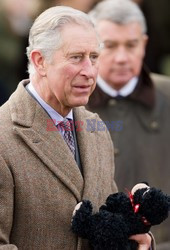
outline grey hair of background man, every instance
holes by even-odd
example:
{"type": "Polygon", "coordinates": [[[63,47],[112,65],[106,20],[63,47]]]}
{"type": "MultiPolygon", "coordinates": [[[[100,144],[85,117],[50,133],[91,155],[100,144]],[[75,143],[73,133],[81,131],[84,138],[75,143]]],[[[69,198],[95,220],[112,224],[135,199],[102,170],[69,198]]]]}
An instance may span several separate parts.
{"type": "Polygon", "coordinates": [[[56,6],[50,8],[46,10],[37,17],[32,26],[30,30],[29,37],[29,44],[27,48],[28,66],[28,73],[31,75],[35,73],[35,69],[33,64],[31,61],[31,52],[35,49],[39,50],[45,58],[47,60],[50,62],[55,51],[61,48],[62,44],[62,29],[68,24],[75,24],[85,26],[90,26],[94,28],[94,24],[90,19],[88,15],[78,10],[74,9],[70,7],[62,6],[56,6]]]}
{"type": "Polygon", "coordinates": [[[96,5],[89,13],[89,15],[95,23],[97,23],[102,20],[107,20],[116,23],[116,24],[125,25],[132,22],[138,22],[141,26],[141,27],[143,34],[145,34],[147,30],[145,17],[144,16],[139,6],[135,3],[130,0],[104,0],[96,5]]]}

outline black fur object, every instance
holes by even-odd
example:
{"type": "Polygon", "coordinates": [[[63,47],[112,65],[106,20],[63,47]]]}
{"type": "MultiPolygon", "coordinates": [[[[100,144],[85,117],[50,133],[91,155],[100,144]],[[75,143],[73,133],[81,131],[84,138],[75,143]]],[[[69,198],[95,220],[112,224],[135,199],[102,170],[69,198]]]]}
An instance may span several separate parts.
{"type": "Polygon", "coordinates": [[[101,206],[98,212],[93,214],[93,208],[91,202],[87,200],[83,200],[81,205],[79,209],[75,211],[74,215],[72,219],[72,231],[80,237],[88,239],[91,245],[94,250],[137,250],[137,244],[135,241],[129,240],[130,236],[135,234],[146,233],[150,230],[151,226],[160,224],[162,222],[167,218],[170,208],[170,196],[166,195],[160,190],[153,187],[151,188],[145,184],[141,184],[146,186],[143,188],[138,188],[132,195],[131,193],[128,195],[122,192],[115,193],[110,195],[106,200],[106,204],[101,206]]]}

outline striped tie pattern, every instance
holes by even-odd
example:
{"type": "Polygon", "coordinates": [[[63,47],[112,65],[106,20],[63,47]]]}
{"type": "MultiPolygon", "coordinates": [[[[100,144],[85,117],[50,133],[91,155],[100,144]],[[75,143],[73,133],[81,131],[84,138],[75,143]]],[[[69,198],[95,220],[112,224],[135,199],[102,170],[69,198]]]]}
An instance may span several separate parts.
{"type": "Polygon", "coordinates": [[[73,130],[73,126],[70,123],[69,119],[65,118],[64,120],[57,125],[58,129],[59,130],[64,132],[64,133],[63,137],[69,148],[75,157],[75,146],[72,130],[73,130]]]}

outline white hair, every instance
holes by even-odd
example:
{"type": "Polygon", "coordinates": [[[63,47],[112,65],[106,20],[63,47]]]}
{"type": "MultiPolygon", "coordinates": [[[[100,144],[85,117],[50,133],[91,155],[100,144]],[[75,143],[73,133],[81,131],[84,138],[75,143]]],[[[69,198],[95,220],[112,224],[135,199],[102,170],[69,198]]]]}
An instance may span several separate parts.
{"type": "Polygon", "coordinates": [[[106,0],[97,4],[89,13],[89,15],[95,23],[97,23],[102,20],[106,20],[119,24],[124,25],[133,22],[138,22],[140,25],[143,33],[145,34],[147,30],[146,23],[146,21],[143,13],[138,5],[130,0],[106,0]]]}
{"type": "Polygon", "coordinates": [[[32,26],[30,30],[29,37],[29,44],[27,48],[27,55],[29,63],[28,64],[28,72],[30,75],[34,74],[35,70],[35,69],[30,57],[31,53],[34,49],[36,49],[40,50],[44,57],[49,61],[53,58],[52,57],[54,50],[61,48],[62,44],[62,38],[61,34],[63,29],[65,25],[70,24],[75,24],[85,26],[89,25],[93,27],[94,27],[94,25],[90,19],[88,15],[78,10],[74,9],[70,7],[62,6],[56,6],[50,8],[46,10],[37,17],[32,26]]]}

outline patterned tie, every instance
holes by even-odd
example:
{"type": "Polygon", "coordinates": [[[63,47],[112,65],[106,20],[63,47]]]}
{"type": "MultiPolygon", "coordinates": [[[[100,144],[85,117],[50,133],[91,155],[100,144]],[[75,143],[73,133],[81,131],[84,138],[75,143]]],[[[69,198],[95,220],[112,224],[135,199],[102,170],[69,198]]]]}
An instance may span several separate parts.
{"type": "Polygon", "coordinates": [[[73,127],[70,123],[69,119],[65,118],[64,120],[57,125],[58,129],[59,130],[64,132],[64,133],[63,137],[68,146],[75,157],[75,145],[72,131],[73,129],[73,127]]]}

